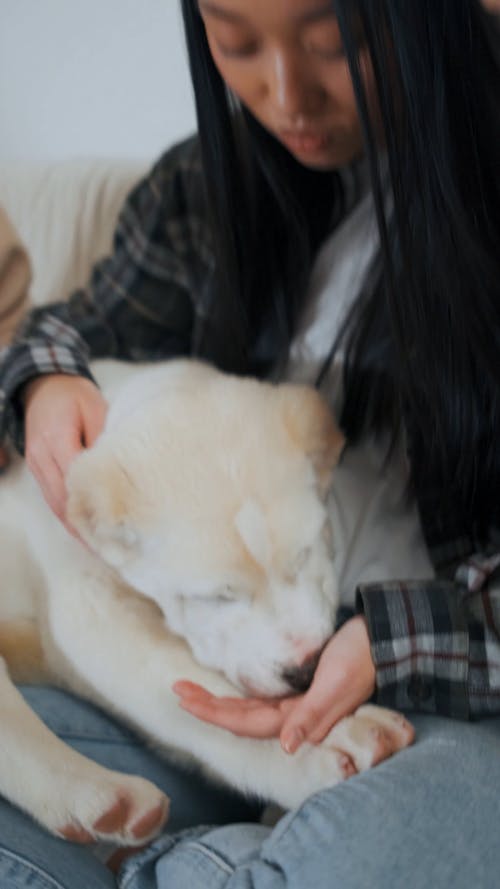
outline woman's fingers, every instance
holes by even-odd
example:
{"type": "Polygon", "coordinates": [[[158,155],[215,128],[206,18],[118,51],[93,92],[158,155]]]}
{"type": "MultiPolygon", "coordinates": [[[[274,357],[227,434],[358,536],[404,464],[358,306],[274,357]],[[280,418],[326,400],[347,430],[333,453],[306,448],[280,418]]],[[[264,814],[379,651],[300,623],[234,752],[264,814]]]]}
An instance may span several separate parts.
{"type": "Polygon", "coordinates": [[[78,536],[66,520],[66,475],[72,461],[84,447],[90,447],[103,428],[107,410],[107,403],[94,383],[85,378],[56,374],[38,378],[28,383],[24,391],[26,439],[26,458],[29,466],[42,489],[46,501],[71,534],[78,536]]]}
{"type": "Polygon", "coordinates": [[[179,680],[173,686],[173,690],[177,694],[185,701],[209,700],[213,701],[217,700],[220,706],[226,706],[230,708],[233,706],[245,707],[245,709],[254,709],[262,705],[262,700],[258,698],[244,698],[233,696],[217,696],[210,693],[202,685],[185,680],[179,680]]]}
{"type": "Polygon", "coordinates": [[[94,443],[102,431],[105,423],[108,407],[108,403],[101,397],[93,400],[91,410],[85,410],[85,406],[82,406],[82,419],[83,423],[82,434],[82,443],[85,448],[90,448],[94,443]]]}
{"type": "Polygon", "coordinates": [[[79,429],[71,426],[62,433],[53,443],[46,440],[37,443],[27,454],[27,462],[42,491],[45,500],[54,513],[73,536],[78,536],[66,519],[66,509],[67,493],[65,480],[68,469],[72,461],[82,449],[81,436],[79,429]]]}
{"type": "Polygon", "coordinates": [[[284,724],[280,735],[280,739],[283,749],[288,753],[293,754],[304,741],[311,743],[320,743],[327,735],[336,721],[344,715],[342,704],[337,701],[332,705],[331,698],[331,690],[326,690],[324,694],[321,688],[317,694],[307,693],[301,702],[289,715],[284,724]]]}
{"type": "Polygon", "coordinates": [[[40,487],[45,500],[53,512],[64,523],[66,496],[66,492],[63,475],[59,466],[55,460],[48,451],[42,452],[36,456],[32,454],[28,461],[29,467],[40,487]]]}
{"type": "Polygon", "coordinates": [[[201,720],[213,724],[230,731],[235,735],[265,739],[279,736],[287,711],[294,705],[295,699],[267,699],[218,697],[211,694],[200,686],[186,681],[174,683],[173,691],[181,697],[180,706],[201,720]]]}
{"type": "Polygon", "coordinates": [[[369,639],[365,619],[358,615],[347,622],[330,640],[323,651],[310,688],[285,722],[280,737],[283,748],[293,754],[303,742],[318,743],[324,739],[330,730],[340,719],[352,713],[369,699],[375,688],[375,670],[371,655],[369,639]]]}
{"type": "Polygon", "coordinates": [[[184,681],[175,684],[174,689],[181,697],[181,706],[199,718],[227,729],[239,735],[261,738],[279,736],[283,749],[293,754],[303,742],[320,743],[341,718],[352,713],[372,695],[375,685],[375,670],[371,655],[366,623],[363,617],[357,616],[346,623],[324,648],[310,688],[304,695],[276,700],[261,699],[217,698],[195,684],[184,681]]]}

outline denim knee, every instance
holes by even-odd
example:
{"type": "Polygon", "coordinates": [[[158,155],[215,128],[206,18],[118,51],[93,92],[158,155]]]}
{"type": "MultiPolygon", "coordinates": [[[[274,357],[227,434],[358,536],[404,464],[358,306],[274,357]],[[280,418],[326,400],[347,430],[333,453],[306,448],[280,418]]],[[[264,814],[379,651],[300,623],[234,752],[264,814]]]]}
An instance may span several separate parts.
{"type": "Polygon", "coordinates": [[[22,856],[0,847],[0,886],[4,889],[69,889],[42,869],[22,856]]]}

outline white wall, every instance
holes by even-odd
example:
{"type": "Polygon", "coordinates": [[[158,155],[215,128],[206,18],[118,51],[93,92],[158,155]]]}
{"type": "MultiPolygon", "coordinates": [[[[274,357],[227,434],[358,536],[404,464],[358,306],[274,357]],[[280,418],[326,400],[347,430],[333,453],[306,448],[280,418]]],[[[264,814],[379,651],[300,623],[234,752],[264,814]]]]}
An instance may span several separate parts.
{"type": "Polygon", "coordinates": [[[195,129],[195,119],[178,0],[0,0],[0,158],[57,160],[78,156],[102,156],[152,159],[171,143],[195,129]]]}

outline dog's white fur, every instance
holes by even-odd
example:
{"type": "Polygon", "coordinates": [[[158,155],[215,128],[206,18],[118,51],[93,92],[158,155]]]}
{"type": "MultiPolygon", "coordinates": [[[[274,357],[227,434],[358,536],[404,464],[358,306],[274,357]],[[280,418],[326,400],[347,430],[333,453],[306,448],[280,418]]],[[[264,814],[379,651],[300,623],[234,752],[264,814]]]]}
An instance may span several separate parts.
{"type": "Polygon", "coordinates": [[[159,829],[166,815],[166,799],[150,782],[106,770],[68,748],[41,723],[16,690],[11,679],[46,679],[87,697],[135,727],[157,745],[194,757],[203,767],[237,787],[288,807],[297,805],[311,793],[346,776],[346,750],[360,768],[370,767],[377,744],[374,726],[390,725],[395,715],[369,706],[338,724],[324,744],[287,756],[277,742],[237,738],[182,711],[170,687],[180,677],[196,681],[218,694],[256,693],[275,696],[291,691],[284,676],[322,646],[333,632],[337,595],[325,494],[343,442],[324,404],[312,389],[293,385],[277,386],[229,377],[196,362],[182,361],[134,373],[129,381],[110,394],[111,405],[105,429],[93,448],[75,459],[69,474],[68,517],[89,548],[70,537],[48,510],[21,460],[0,484],[2,590],[0,597],[0,751],[0,792],[54,832],[74,839],[104,838],[127,844],[141,843],[159,829]]]}

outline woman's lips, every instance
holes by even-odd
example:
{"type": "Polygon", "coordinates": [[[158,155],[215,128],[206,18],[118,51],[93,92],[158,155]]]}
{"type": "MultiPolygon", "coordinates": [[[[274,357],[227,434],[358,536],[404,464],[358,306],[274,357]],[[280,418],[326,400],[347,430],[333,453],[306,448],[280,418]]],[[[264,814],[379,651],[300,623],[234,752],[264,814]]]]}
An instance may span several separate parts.
{"type": "Polygon", "coordinates": [[[314,155],[323,151],[328,147],[329,139],[327,135],[323,134],[303,132],[298,133],[287,131],[281,131],[279,134],[281,141],[294,153],[302,155],[314,155]]]}

